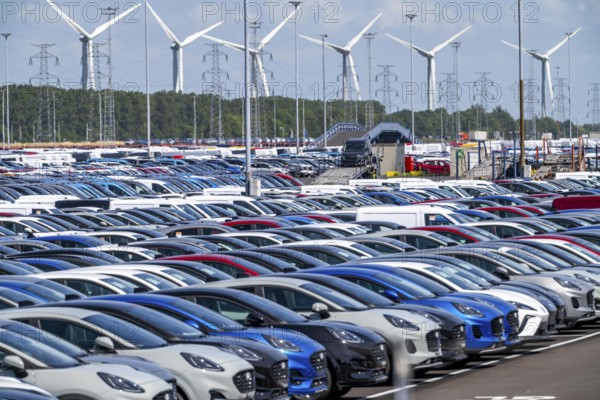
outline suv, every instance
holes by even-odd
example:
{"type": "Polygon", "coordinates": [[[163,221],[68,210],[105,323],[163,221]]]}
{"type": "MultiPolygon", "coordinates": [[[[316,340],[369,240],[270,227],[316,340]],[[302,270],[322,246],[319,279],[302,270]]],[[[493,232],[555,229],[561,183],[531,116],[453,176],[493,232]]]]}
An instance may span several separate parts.
{"type": "Polygon", "coordinates": [[[343,167],[348,167],[365,166],[369,164],[372,153],[372,149],[370,139],[361,138],[357,139],[349,139],[346,141],[342,150],[340,166],[343,167]]]}

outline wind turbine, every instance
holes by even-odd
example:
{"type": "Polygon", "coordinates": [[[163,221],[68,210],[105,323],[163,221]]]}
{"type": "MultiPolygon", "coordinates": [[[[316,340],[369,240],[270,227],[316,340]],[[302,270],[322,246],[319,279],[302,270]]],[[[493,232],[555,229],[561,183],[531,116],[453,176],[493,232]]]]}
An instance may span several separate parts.
{"type": "Polygon", "coordinates": [[[148,8],[154,16],[161,27],[169,39],[173,42],[171,46],[173,53],[173,90],[176,92],[183,92],[183,48],[196,40],[223,23],[223,20],[201,31],[195,33],[189,36],[182,41],[178,39],[148,3],[148,8]]]}
{"type": "MultiPolygon", "coordinates": [[[[254,69],[258,71],[263,89],[265,97],[269,97],[270,95],[267,78],[262,59],[262,51],[264,48],[290,19],[296,14],[298,8],[295,8],[288,16],[258,43],[257,42],[256,47],[249,49],[252,64],[254,69]]],[[[245,45],[234,43],[206,35],[203,36],[210,40],[224,45],[230,48],[240,51],[245,51],[245,45]]],[[[253,82],[254,88],[258,87],[258,82],[253,82]]],[[[255,92],[253,96],[257,96],[255,92]]]]}
{"type": "Polygon", "coordinates": [[[92,33],[89,33],[65,14],[57,4],[50,0],[46,0],[48,4],[54,8],[62,19],[73,29],[81,35],[79,39],[82,43],[82,57],[81,61],[82,65],[82,75],[81,82],[82,88],[89,89],[95,89],[95,80],[93,56],[93,40],[99,35],[111,26],[137,9],[141,5],[138,4],[125,11],[113,19],[110,20],[97,27],[92,33]]]}
{"type": "Polygon", "coordinates": [[[349,100],[349,85],[348,66],[352,75],[357,94],[357,99],[361,101],[361,94],[354,62],[351,52],[352,48],[382,15],[381,12],[354,37],[344,46],[337,45],[302,35],[299,36],[320,46],[324,45],[342,55],[342,97],[344,101],[349,100]]]}
{"type": "Polygon", "coordinates": [[[435,55],[441,50],[471,28],[470,25],[442,43],[436,46],[429,51],[424,50],[412,44],[387,33],[384,34],[391,39],[409,48],[411,48],[419,54],[427,59],[427,96],[428,110],[433,110],[435,99],[436,78],[435,65],[435,55]]]}
{"type": "MultiPolygon", "coordinates": [[[[551,76],[551,69],[549,59],[549,57],[553,54],[571,38],[581,30],[581,28],[579,28],[567,36],[552,48],[548,49],[545,53],[541,54],[533,50],[521,49],[541,62],[542,71],[541,72],[541,116],[546,117],[546,80],[548,83],[548,87],[550,98],[551,105],[554,97],[551,76]]],[[[520,50],[518,46],[508,42],[501,40],[502,43],[517,50],[520,50]]]]}

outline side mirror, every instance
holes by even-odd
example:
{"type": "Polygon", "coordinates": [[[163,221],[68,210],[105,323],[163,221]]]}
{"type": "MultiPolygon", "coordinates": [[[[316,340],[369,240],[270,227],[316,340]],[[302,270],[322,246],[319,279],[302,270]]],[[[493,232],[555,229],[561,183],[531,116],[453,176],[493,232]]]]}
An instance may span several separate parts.
{"type": "Polygon", "coordinates": [[[387,298],[395,303],[399,303],[400,301],[400,297],[397,291],[388,289],[383,292],[383,295],[387,298]]]}
{"type": "Polygon", "coordinates": [[[97,349],[111,353],[114,352],[114,343],[111,338],[110,338],[106,336],[98,336],[94,341],[94,348],[97,349]]]}
{"type": "Polygon", "coordinates": [[[312,305],[312,311],[317,314],[322,318],[320,319],[326,319],[330,317],[330,314],[327,305],[319,302],[317,302],[312,305]]]}
{"type": "Polygon", "coordinates": [[[13,371],[17,378],[25,378],[28,374],[25,368],[24,360],[20,357],[15,355],[9,355],[3,358],[2,363],[3,367],[7,368],[13,371]]]}
{"type": "Polygon", "coordinates": [[[243,325],[253,327],[260,327],[265,325],[265,321],[264,317],[256,313],[252,312],[246,316],[246,317],[243,322],[243,325]]]}
{"type": "Polygon", "coordinates": [[[502,266],[496,266],[494,270],[494,275],[501,279],[502,280],[506,281],[510,280],[510,274],[507,268],[502,266]]]}

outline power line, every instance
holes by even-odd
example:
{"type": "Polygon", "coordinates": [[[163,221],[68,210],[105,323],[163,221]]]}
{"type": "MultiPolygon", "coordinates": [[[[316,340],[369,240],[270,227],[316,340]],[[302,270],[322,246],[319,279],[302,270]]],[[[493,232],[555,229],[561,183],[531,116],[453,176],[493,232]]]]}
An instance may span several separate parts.
{"type": "Polygon", "coordinates": [[[222,74],[225,74],[225,78],[229,80],[229,76],[225,71],[220,68],[220,60],[223,56],[227,62],[227,55],[219,50],[221,44],[207,44],[212,48],[211,51],[205,54],[203,60],[205,63],[207,55],[211,57],[211,68],[203,74],[203,80],[206,74],[211,74],[211,91],[210,89],[211,100],[210,111],[211,109],[210,120],[210,136],[217,139],[220,144],[223,140],[222,102],[223,92],[222,74]]]}
{"type": "MultiPolygon", "coordinates": [[[[532,55],[530,58],[530,62],[529,79],[525,79],[525,85],[524,89],[525,97],[525,102],[527,105],[527,110],[526,110],[528,118],[530,121],[530,137],[535,140],[537,140],[537,136],[536,119],[537,116],[535,108],[535,104],[538,103],[536,94],[538,88],[535,81],[535,77],[534,68],[535,59],[532,55]]],[[[536,52],[536,50],[532,50],[530,51],[536,52]]]]}
{"type": "MultiPolygon", "coordinates": [[[[108,26],[107,33],[107,42],[108,51],[107,49],[108,80],[108,84],[104,94],[104,137],[106,141],[113,142],[116,140],[116,128],[115,111],[114,98],[113,75],[112,43],[112,38],[111,25],[108,26]]],[[[112,21],[116,14],[117,10],[116,8],[109,7],[101,9],[102,15],[107,16],[108,22],[112,21]]]]}
{"type": "Polygon", "coordinates": [[[33,59],[40,59],[39,73],[29,79],[29,84],[33,85],[37,81],[38,90],[37,97],[37,119],[34,130],[34,140],[38,142],[51,142],[55,140],[52,127],[56,125],[52,119],[55,114],[50,112],[51,92],[51,83],[57,86],[61,85],[58,77],[49,73],[48,63],[49,59],[55,59],[55,65],[59,65],[59,58],[48,52],[48,48],[55,44],[34,44],[33,46],[37,47],[41,50],[36,54],[30,57],[29,64],[33,66],[33,59]]]}
{"type": "Polygon", "coordinates": [[[459,61],[458,56],[458,52],[461,42],[455,41],[450,44],[453,50],[453,77],[455,84],[450,89],[452,98],[456,100],[451,103],[452,109],[447,111],[452,113],[455,117],[456,131],[457,135],[461,130],[460,117],[460,85],[458,75],[459,61]]]}
{"type": "Polygon", "coordinates": [[[592,127],[596,127],[596,131],[600,131],[600,83],[592,83],[592,88],[588,91],[588,95],[591,91],[592,95],[592,99],[587,102],[588,107],[591,103],[592,109],[588,114],[587,112],[587,117],[591,117],[592,123],[592,127]]]}
{"type": "Polygon", "coordinates": [[[485,129],[487,132],[488,128],[487,108],[488,104],[488,89],[490,85],[487,76],[492,73],[488,72],[477,72],[481,77],[475,81],[475,92],[474,97],[479,97],[479,107],[477,107],[477,130],[481,129],[480,128],[479,119],[479,109],[480,107],[483,111],[485,119],[485,129]]]}
{"type": "Polygon", "coordinates": [[[393,77],[397,82],[397,75],[389,70],[395,65],[379,65],[378,67],[383,68],[382,72],[378,73],[375,78],[376,82],[380,76],[383,80],[383,86],[375,91],[376,97],[380,93],[382,93],[382,102],[385,108],[387,114],[390,114],[394,105],[391,101],[391,95],[393,91],[398,97],[398,91],[391,87],[390,80],[393,77]]]}
{"type": "Polygon", "coordinates": [[[374,107],[372,99],[372,68],[371,43],[374,38],[375,40],[376,33],[366,33],[362,36],[367,42],[367,53],[368,75],[368,95],[366,103],[365,122],[365,126],[368,130],[374,126],[374,107]]]}

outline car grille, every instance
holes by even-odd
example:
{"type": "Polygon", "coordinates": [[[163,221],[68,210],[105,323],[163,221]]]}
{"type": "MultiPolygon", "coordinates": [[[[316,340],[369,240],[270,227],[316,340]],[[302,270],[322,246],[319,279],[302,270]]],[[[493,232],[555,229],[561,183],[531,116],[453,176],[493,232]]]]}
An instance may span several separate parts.
{"type": "Polygon", "coordinates": [[[507,316],[507,320],[511,328],[512,333],[518,333],[519,329],[519,325],[518,312],[516,311],[512,311],[514,312],[509,312],[507,316]]]}
{"type": "Polygon", "coordinates": [[[479,326],[473,326],[473,334],[476,339],[483,337],[481,329],[479,326]]]}
{"type": "Polygon", "coordinates": [[[326,357],[324,352],[317,352],[312,355],[311,354],[310,360],[311,364],[316,371],[320,371],[325,369],[326,367],[326,357]]]}
{"type": "Polygon", "coordinates": [[[572,304],[572,306],[577,309],[578,307],[579,309],[580,305],[578,299],[574,297],[571,298],[572,304]]]}
{"type": "Polygon", "coordinates": [[[234,375],[233,380],[235,386],[240,393],[247,393],[251,392],[255,390],[255,375],[253,370],[246,370],[234,375]]]}
{"type": "Polygon", "coordinates": [[[491,324],[492,328],[492,332],[493,336],[500,337],[502,336],[504,332],[503,320],[502,316],[497,318],[493,319],[491,324]]]}
{"type": "Polygon", "coordinates": [[[587,298],[588,306],[593,309],[594,307],[594,300],[593,291],[591,291],[587,293],[587,298]]]}
{"type": "Polygon", "coordinates": [[[176,398],[174,393],[172,392],[174,391],[164,391],[153,397],[152,400],[175,400],[176,398]]]}
{"type": "Polygon", "coordinates": [[[440,332],[436,330],[428,333],[427,332],[426,338],[428,350],[432,352],[436,352],[440,351],[441,347],[440,332]]]}
{"type": "Polygon", "coordinates": [[[380,344],[375,346],[374,346],[371,352],[371,355],[373,359],[377,362],[384,360],[387,358],[387,352],[385,346],[385,344],[380,344]]]}
{"type": "Polygon", "coordinates": [[[464,325],[460,325],[455,327],[452,329],[452,334],[451,339],[456,342],[461,342],[465,340],[465,327],[464,325]]]}
{"type": "Polygon", "coordinates": [[[272,377],[276,383],[280,384],[288,382],[289,374],[289,370],[287,361],[282,361],[274,364],[271,368],[272,377]]]}

